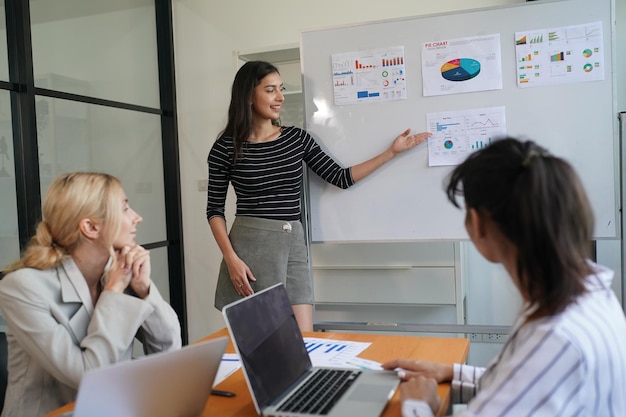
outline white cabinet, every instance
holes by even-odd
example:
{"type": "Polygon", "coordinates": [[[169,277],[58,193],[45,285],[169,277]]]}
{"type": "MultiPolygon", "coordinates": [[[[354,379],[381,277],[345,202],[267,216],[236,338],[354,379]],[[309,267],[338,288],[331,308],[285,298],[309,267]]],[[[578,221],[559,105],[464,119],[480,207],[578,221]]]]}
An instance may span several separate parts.
{"type": "Polygon", "coordinates": [[[461,252],[459,242],[365,242],[361,243],[319,243],[310,245],[314,281],[316,322],[370,323],[372,329],[376,329],[376,325],[398,324],[459,325],[465,323],[465,293],[461,276],[461,252]]]}

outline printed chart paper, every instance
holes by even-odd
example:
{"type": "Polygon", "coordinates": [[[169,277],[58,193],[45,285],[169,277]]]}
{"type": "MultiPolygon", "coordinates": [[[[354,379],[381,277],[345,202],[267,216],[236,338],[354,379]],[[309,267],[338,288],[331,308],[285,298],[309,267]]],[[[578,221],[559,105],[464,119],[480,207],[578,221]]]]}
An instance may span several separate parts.
{"type": "Polygon", "coordinates": [[[404,47],[400,46],[374,50],[332,54],[332,76],[335,105],[344,105],[377,101],[386,101],[406,99],[406,77],[404,53],[404,47]]]}
{"type": "Polygon", "coordinates": [[[604,71],[603,29],[601,21],[588,24],[522,32],[515,32],[515,42],[516,46],[518,87],[522,88],[569,83],[601,80],[605,78],[604,71]]]}
{"type": "Polygon", "coordinates": [[[430,96],[502,89],[502,77],[500,43],[500,34],[427,42],[422,45],[422,60],[423,96],[430,96]]]}
{"type": "Polygon", "coordinates": [[[351,363],[356,357],[359,354],[372,344],[368,342],[359,342],[338,340],[319,338],[311,338],[304,338],[305,345],[312,363],[315,366],[344,367],[359,367],[355,363],[351,363]]]}
{"type": "Polygon", "coordinates": [[[427,126],[432,135],[428,140],[429,166],[459,165],[469,154],[490,144],[493,139],[506,135],[505,110],[503,106],[497,107],[433,113],[427,114],[427,126]]]}
{"type": "Polygon", "coordinates": [[[217,386],[220,383],[236,371],[241,368],[241,362],[239,357],[237,354],[229,353],[224,353],[217,372],[213,387],[217,386]]]}

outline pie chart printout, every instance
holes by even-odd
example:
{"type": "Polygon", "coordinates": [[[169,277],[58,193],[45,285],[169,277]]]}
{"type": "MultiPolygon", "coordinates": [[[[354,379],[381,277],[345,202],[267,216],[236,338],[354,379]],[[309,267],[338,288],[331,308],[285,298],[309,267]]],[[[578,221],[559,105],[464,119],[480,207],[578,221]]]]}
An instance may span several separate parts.
{"type": "Polygon", "coordinates": [[[481,68],[480,64],[477,60],[469,58],[458,58],[451,60],[442,65],[441,70],[441,75],[445,80],[456,82],[469,80],[477,76],[480,72],[481,68]]]}

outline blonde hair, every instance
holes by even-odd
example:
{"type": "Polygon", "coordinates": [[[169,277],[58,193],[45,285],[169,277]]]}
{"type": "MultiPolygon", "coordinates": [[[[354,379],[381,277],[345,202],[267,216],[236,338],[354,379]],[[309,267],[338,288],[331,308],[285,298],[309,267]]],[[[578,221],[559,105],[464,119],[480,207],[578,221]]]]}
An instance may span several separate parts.
{"type": "Polygon", "coordinates": [[[5,268],[4,274],[25,267],[34,268],[43,270],[56,267],[64,257],[70,255],[83,241],[84,237],[78,227],[81,220],[87,218],[96,223],[104,225],[103,231],[104,243],[113,255],[112,243],[119,232],[121,221],[120,198],[122,188],[119,180],[109,174],[89,172],[75,172],[61,175],[54,180],[48,189],[43,205],[43,220],[38,224],[35,235],[31,238],[21,259],[5,268]]]}

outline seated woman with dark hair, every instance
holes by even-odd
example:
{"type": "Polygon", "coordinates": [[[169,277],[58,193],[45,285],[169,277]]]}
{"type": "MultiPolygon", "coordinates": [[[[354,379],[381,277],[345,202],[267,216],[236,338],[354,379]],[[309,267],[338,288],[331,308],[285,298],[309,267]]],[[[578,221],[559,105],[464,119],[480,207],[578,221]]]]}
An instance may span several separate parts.
{"type": "Polygon", "coordinates": [[[519,417],[524,416],[567,417],[626,416],[626,320],[621,306],[611,288],[613,272],[590,261],[594,226],[592,209],[580,180],[571,165],[532,142],[506,138],[472,154],[451,173],[447,187],[448,199],[458,208],[457,196],[463,195],[466,213],[465,224],[469,237],[478,250],[488,261],[502,264],[522,296],[524,305],[501,352],[486,369],[465,365],[398,359],[382,364],[385,369],[402,368],[397,372],[403,381],[400,390],[404,417],[429,417],[440,408],[435,386],[440,382],[452,382],[452,403],[469,403],[460,416],[519,417]]]}

